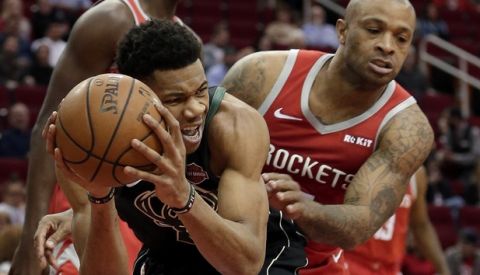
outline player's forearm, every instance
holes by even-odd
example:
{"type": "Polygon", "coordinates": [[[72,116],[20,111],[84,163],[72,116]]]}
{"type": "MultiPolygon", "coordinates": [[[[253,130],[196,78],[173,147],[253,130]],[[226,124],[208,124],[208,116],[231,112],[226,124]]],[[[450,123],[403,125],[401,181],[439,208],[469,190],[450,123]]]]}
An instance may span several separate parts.
{"type": "Polygon", "coordinates": [[[412,228],[412,232],[415,238],[416,245],[422,254],[433,263],[435,267],[438,274],[445,275],[449,275],[450,273],[446,260],[444,256],[443,251],[438,240],[437,235],[431,224],[428,222],[424,222],[426,223],[417,224],[411,227],[412,228]]]}
{"type": "Polygon", "coordinates": [[[302,217],[294,220],[308,238],[316,242],[337,246],[347,249],[353,248],[357,245],[362,243],[374,234],[381,225],[381,223],[371,221],[370,210],[365,206],[343,205],[321,205],[313,201],[306,202],[306,208],[302,217]]]}
{"type": "Polygon", "coordinates": [[[23,237],[28,237],[33,245],[33,235],[37,227],[39,221],[43,216],[47,214],[50,200],[55,183],[54,166],[52,158],[46,153],[44,142],[41,136],[41,126],[36,126],[33,130],[31,140],[31,148],[29,160],[29,168],[27,184],[27,196],[26,215],[23,233],[23,237]]]}
{"type": "MultiPolygon", "coordinates": [[[[194,205],[188,213],[179,215],[180,219],[187,229],[193,241],[205,259],[222,274],[258,274],[262,266],[265,252],[265,233],[257,235],[244,224],[224,219],[214,212],[212,208],[202,199],[197,195],[194,205]]],[[[265,215],[267,215],[267,209],[265,209],[265,215]]]]}
{"type": "MultiPolygon", "coordinates": [[[[86,207],[78,209],[73,213],[72,231],[72,235],[75,249],[81,260],[82,256],[85,250],[86,243],[90,226],[91,217],[90,213],[91,213],[90,205],[87,205],[86,207]]],[[[85,190],[83,194],[85,195],[85,190]]]]}
{"type": "Polygon", "coordinates": [[[81,262],[80,270],[80,274],[88,275],[93,274],[109,274],[128,275],[128,270],[126,249],[118,229],[118,216],[115,209],[115,205],[113,200],[105,204],[91,205],[91,219],[89,232],[81,262]]]}

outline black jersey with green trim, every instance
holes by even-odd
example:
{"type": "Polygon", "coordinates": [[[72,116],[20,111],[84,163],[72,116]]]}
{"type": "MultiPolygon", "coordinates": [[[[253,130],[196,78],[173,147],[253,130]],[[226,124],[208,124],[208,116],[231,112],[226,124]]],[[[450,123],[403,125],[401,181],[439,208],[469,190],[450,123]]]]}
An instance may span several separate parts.
{"type": "MultiPolygon", "coordinates": [[[[154,185],[144,180],[118,188],[115,198],[116,208],[121,219],[126,221],[137,237],[144,244],[136,261],[141,262],[143,267],[138,267],[136,263],[135,268],[151,269],[147,274],[219,274],[216,270],[206,261],[195,246],[186,229],[173,211],[156,197],[154,185]]],[[[225,92],[224,88],[209,88],[210,105],[206,120],[205,130],[200,146],[193,154],[187,155],[185,174],[188,181],[194,186],[197,193],[217,212],[217,194],[219,179],[209,168],[209,152],[206,132],[210,121],[217,111],[225,92]]]]}

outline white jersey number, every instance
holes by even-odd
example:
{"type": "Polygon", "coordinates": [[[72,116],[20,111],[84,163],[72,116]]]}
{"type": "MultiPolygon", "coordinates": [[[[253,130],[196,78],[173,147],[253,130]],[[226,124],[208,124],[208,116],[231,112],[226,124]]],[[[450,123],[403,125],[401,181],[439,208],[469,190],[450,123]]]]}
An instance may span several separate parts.
{"type": "Polygon", "coordinates": [[[385,223],[374,235],[374,239],[385,241],[389,241],[392,240],[393,235],[395,226],[396,215],[395,214],[391,216],[385,223]]]}

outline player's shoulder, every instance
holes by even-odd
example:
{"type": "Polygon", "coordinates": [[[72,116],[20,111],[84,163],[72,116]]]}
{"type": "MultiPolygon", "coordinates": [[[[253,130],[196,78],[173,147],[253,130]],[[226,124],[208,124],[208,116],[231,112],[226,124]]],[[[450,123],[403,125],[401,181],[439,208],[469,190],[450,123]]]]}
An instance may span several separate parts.
{"type": "Polygon", "coordinates": [[[77,21],[76,25],[81,26],[88,27],[97,26],[94,28],[90,29],[91,32],[97,29],[107,29],[111,30],[118,29],[128,29],[132,27],[134,23],[132,14],[128,7],[120,0],[107,0],[101,2],[87,10],[77,21]]]}
{"type": "MultiPolygon", "coordinates": [[[[224,143],[227,139],[238,140],[245,139],[253,133],[259,138],[264,137],[268,137],[268,130],[265,122],[262,116],[253,108],[244,102],[229,94],[225,94],[224,98],[220,104],[218,111],[213,118],[209,130],[212,130],[217,133],[212,137],[215,139],[223,139],[224,143]]],[[[221,140],[216,140],[216,142],[222,142],[221,140]]]]}
{"type": "Polygon", "coordinates": [[[248,125],[252,127],[261,127],[265,123],[263,118],[258,111],[239,99],[232,95],[226,93],[223,100],[220,104],[220,108],[214,118],[215,127],[219,126],[223,128],[223,126],[229,126],[226,128],[232,128],[231,125],[235,125],[240,127],[248,125]]]}
{"type": "Polygon", "coordinates": [[[247,67],[254,70],[263,69],[267,67],[271,70],[276,71],[274,70],[281,69],[287,58],[289,54],[289,51],[260,51],[248,55],[244,57],[237,62],[238,66],[247,67]]]}
{"type": "Polygon", "coordinates": [[[254,108],[258,108],[275,83],[287,59],[289,51],[263,51],[248,55],[237,62],[229,70],[222,83],[223,86],[231,93],[254,108]]]}
{"type": "MultiPolygon", "coordinates": [[[[208,141],[214,148],[212,155],[213,167],[220,171],[227,167],[236,167],[241,170],[256,165],[256,158],[261,158],[267,155],[269,143],[269,136],[267,126],[262,116],[253,108],[233,96],[226,93],[218,111],[213,118],[208,128],[208,141]],[[252,163],[244,163],[248,159],[252,163]]],[[[262,166],[265,160],[261,160],[262,166]]]]}

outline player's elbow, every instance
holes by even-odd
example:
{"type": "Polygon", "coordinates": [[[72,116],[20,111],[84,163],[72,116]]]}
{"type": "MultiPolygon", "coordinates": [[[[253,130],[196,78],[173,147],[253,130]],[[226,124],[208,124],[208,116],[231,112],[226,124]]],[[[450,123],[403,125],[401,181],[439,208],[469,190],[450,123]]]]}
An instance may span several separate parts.
{"type": "Polygon", "coordinates": [[[238,265],[237,264],[237,268],[234,269],[236,270],[231,270],[227,272],[221,274],[235,274],[242,275],[259,274],[263,264],[263,261],[264,257],[261,257],[254,260],[253,259],[245,261],[244,264],[238,265]]]}
{"type": "Polygon", "coordinates": [[[223,270],[219,270],[221,274],[249,275],[252,274],[259,274],[263,265],[265,257],[265,250],[259,249],[258,250],[240,254],[241,253],[237,254],[241,257],[234,260],[234,264],[226,264],[223,270]]]}

